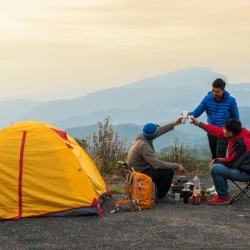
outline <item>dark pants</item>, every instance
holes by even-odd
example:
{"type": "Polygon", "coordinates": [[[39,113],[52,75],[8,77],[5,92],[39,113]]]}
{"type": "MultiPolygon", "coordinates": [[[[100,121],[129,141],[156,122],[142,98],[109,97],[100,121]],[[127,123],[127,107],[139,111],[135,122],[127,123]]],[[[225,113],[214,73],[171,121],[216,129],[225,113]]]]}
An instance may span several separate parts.
{"type": "Polygon", "coordinates": [[[155,169],[152,167],[149,168],[143,171],[143,173],[151,177],[152,181],[155,183],[158,197],[161,198],[165,196],[169,190],[171,186],[172,181],[174,174],[174,170],[170,169],[155,169]]]}
{"type": "Polygon", "coordinates": [[[212,159],[219,158],[225,158],[226,156],[228,144],[228,141],[224,138],[219,138],[215,136],[208,133],[207,133],[209,145],[212,156],[212,159]]]}

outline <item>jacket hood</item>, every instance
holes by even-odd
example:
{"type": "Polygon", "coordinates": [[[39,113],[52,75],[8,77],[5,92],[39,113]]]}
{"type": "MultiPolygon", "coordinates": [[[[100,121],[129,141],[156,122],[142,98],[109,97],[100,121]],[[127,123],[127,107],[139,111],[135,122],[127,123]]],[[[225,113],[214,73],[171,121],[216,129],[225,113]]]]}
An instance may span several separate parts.
{"type": "Polygon", "coordinates": [[[233,138],[235,140],[240,138],[245,137],[249,138],[250,141],[250,130],[249,132],[246,128],[242,127],[242,129],[240,133],[240,134],[233,138]]]}

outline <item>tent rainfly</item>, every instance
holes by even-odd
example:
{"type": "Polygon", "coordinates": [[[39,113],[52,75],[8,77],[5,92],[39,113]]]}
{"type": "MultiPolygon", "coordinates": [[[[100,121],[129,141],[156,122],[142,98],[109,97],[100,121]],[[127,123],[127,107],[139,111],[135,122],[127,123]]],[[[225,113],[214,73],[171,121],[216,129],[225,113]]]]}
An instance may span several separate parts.
{"type": "Polygon", "coordinates": [[[63,131],[51,125],[45,123],[33,121],[24,121],[12,125],[0,130],[0,220],[18,220],[23,217],[50,216],[68,216],[92,214],[98,214],[102,216],[101,204],[107,196],[112,196],[95,165],[85,151],[79,146],[75,140],[63,131]]]}

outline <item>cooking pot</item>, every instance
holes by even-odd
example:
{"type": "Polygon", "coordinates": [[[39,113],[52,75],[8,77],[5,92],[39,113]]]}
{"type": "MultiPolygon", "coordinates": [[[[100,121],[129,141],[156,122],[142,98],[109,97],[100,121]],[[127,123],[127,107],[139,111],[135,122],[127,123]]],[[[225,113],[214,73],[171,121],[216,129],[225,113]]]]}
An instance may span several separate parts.
{"type": "Polygon", "coordinates": [[[188,182],[188,178],[185,176],[179,176],[177,179],[177,183],[183,184],[181,183],[187,183],[188,182]]]}

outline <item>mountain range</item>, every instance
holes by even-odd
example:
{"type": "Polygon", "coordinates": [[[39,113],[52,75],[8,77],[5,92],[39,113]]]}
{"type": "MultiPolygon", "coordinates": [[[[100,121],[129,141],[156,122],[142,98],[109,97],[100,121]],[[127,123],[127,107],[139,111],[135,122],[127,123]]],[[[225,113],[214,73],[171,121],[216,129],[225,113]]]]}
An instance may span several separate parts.
{"type": "Polygon", "coordinates": [[[56,126],[64,130],[83,127],[87,130],[88,126],[94,125],[108,116],[111,118],[111,123],[116,126],[124,124],[132,124],[140,126],[146,122],[156,122],[161,124],[170,122],[177,118],[183,110],[191,111],[198,105],[206,93],[210,91],[212,82],[217,78],[223,78],[227,83],[226,88],[236,99],[239,107],[250,107],[250,83],[246,83],[232,84],[228,83],[226,76],[212,71],[206,68],[197,67],[171,72],[167,74],[145,79],[119,87],[100,90],[78,98],[63,100],[56,100],[45,102],[40,102],[23,99],[18,99],[1,101],[0,110],[0,128],[3,128],[16,122],[26,120],[33,120],[45,122],[56,126]]]}
{"type": "MultiPolygon", "coordinates": [[[[175,145],[175,140],[179,144],[183,144],[184,147],[199,148],[209,148],[206,132],[203,130],[186,121],[187,123],[176,126],[173,130],[158,138],[154,140],[154,146],[156,151],[160,151],[162,148],[175,145]]],[[[119,124],[114,126],[114,130],[117,134],[121,140],[126,138],[127,142],[128,147],[134,140],[137,135],[142,133],[143,124],[139,125],[129,123],[127,124],[119,124]]],[[[85,139],[90,136],[92,138],[93,132],[97,132],[98,128],[99,128],[98,124],[89,125],[80,127],[69,128],[64,130],[69,134],[75,138],[81,139],[85,139]]],[[[250,107],[239,107],[240,118],[243,126],[250,130],[250,118],[249,120],[250,107]]],[[[199,121],[206,122],[206,115],[202,115],[199,119],[199,121]]]]}

